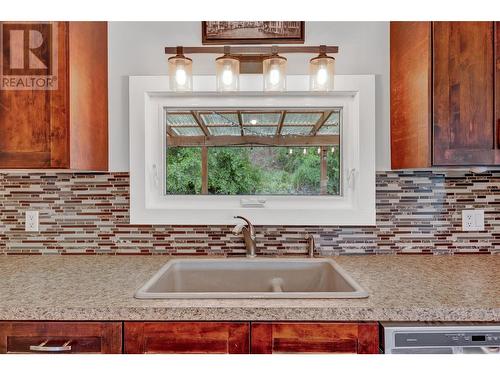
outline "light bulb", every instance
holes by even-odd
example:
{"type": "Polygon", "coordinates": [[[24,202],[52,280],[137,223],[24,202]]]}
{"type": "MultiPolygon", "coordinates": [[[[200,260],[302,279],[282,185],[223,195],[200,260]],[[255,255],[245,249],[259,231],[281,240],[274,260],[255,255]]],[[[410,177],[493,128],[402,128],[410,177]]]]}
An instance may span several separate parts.
{"type": "Polygon", "coordinates": [[[293,154],[293,149],[289,149],[289,154],[293,154]]]}
{"type": "Polygon", "coordinates": [[[328,77],[328,73],[326,68],[323,64],[318,70],[316,79],[318,84],[320,85],[324,85],[327,81],[328,77]]]}
{"type": "Polygon", "coordinates": [[[275,65],[274,64],[271,68],[269,78],[269,80],[272,85],[276,85],[279,83],[280,79],[280,75],[279,66],[275,65]]]}
{"type": "Polygon", "coordinates": [[[222,74],[222,81],[224,85],[228,86],[232,84],[233,80],[233,73],[230,66],[226,66],[222,74]]]}
{"type": "Polygon", "coordinates": [[[176,70],[175,76],[176,82],[179,86],[183,86],[186,84],[187,76],[186,72],[183,67],[178,67],[176,70]]]}
{"type": "Polygon", "coordinates": [[[320,154],[321,153],[321,149],[319,146],[317,149],[317,153],[320,154]]]}
{"type": "Polygon", "coordinates": [[[305,147],[303,150],[303,154],[306,155],[307,154],[307,150],[305,147]]]}
{"type": "Polygon", "coordinates": [[[256,125],[257,124],[257,120],[255,119],[251,119],[250,122],[251,125],[256,125]]]}
{"type": "Polygon", "coordinates": [[[335,153],[335,147],[332,147],[331,150],[332,153],[335,153]]]}

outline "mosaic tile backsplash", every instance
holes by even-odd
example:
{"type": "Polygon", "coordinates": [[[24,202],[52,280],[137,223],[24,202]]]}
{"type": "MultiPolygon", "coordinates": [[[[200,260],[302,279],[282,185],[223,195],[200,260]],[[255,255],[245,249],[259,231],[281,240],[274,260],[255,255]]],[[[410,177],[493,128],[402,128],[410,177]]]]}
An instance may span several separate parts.
{"type": "MultiPolygon", "coordinates": [[[[173,226],[129,225],[129,173],[92,174],[50,173],[0,173],[0,254],[161,254],[184,255],[243,255],[245,250],[242,238],[231,233],[232,226],[173,226]],[[24,232],[24,215],[26,210],[38,210],[40,214],[40,232],[24,232]]],[[[293,227],[275,226],[257,227],[259,253],[273,255],[303,255],[306,251],[305,232],[314,233],[321,255],[373,253],[429,253],[440,254],[463,253],[500,253],[500,171],[479,174],[450,172],[406,171],[402,172],[383,172],[377,174],[377,225],[373,227],[293,227]],[[485,209],[485,230],[481,232],[461,232],[461,209],[480,208],[485,209]]]]}

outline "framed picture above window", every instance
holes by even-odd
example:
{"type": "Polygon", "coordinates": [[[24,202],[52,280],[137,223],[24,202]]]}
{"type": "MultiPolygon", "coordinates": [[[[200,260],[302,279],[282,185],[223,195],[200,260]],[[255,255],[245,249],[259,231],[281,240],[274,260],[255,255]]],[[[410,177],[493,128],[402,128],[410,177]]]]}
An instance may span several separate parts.
{"type": "Polygon", "coordinates": [[[281,44],[288,43],[293,44],[300,43],[304,43],[305,21],[202,21],[202,44],[281,44]]]}

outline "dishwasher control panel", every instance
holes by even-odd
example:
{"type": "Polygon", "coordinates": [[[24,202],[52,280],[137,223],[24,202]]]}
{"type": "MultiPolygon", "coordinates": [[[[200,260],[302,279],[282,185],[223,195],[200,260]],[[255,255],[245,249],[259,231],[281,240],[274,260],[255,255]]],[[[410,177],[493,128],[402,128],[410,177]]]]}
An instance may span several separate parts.
{"type": "Polygon", "coordinates": [[[500,345],[500,332],[476,331],[474,332],[459,332],[455,333],[447,332],[398,332],[394,334],[395,344],[398,347],[410,347],[433,346],[480,346],[487,345],[496,346],[500,345]]]}
{"type": "Polygon", "coordinates": [[[463,353],[480,354],[500,354],[500,324],[476,323],[469,323],[419,322],[412,323],[408,322],[382,322],[381,337],[380,347],[382,352],[388,354],[415,354],[419,353],[426,354],[459,354],[463,353]]]}

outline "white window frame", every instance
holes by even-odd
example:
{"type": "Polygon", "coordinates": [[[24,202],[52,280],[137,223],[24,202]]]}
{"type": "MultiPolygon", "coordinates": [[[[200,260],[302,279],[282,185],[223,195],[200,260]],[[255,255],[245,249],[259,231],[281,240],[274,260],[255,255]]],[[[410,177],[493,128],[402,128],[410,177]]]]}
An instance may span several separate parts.
{"type": "Polygon", "coordinates": [[[130,142],[130,224],[233,224],[235,215],[247,216],[255,225],[375,225],[375,79],[373,75],[335,75],[335,90],[327,93],[308,92],[309,76],[287,76],[287,91],[283,93],[264,93],[260,76],[245,76],[240,76],[240,91],[236,93],[216,93],[214,76],[193,76],[194,91],[190,93],[180,93],[169,91],[168,76],[129,76],[130,142]],[[341,131],[342,164],[341,179],[341,196],[285,196],[175,195],[165,195],[165,108],[193,107],[193,109],[205,107],[287,107],[322,108],[343,107],[343,117],[341,131]],[[266,200],[264,207],[242,207],[241,198],[256,199],[258,197],[266,200]]]}

